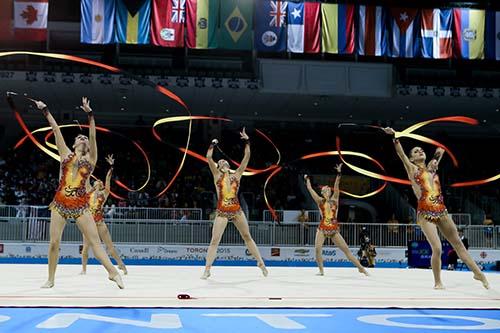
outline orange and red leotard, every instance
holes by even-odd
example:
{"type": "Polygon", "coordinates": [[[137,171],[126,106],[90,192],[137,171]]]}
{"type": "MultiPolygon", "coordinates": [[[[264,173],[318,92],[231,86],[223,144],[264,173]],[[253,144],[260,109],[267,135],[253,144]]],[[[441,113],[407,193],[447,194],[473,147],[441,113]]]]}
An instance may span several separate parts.
{"type": "Polygon", "coordinates": [[[327,237],[332,237],[338,232],[339,226],[336,218],[337,214],[337,205],[334,200],[330,200],[322,199],[322,201],[319,205],[321,216],[322,217],[318,228],[327,237]]]}
{"type": "Polygon", "coordinates": [[[438,176],[435,172],[431,172],[425,168],[419,167],[414,178],[415,183],[420,187],[421,195],[418,199],[417,215],[422,217],[428,221],[435,223],[439,222],[440,218],[446,215],[447,211],[446,207],[444,204],[441,188],[438,176]]]}
{"type": "Polygon", "coordinates": [[[84,159],[78,159],[75,153],[71,153],[67,158],[62,161],[61,166],[61,172],[60,181],[53,200],[49,206],[49,209],[57,211],[64,219],[73,218],[79,218],[89,206],[89,195],[86,190],[86,183],[93,170],[93,167],[89,161],[84,159]]]}
{"type": "Polygon", "coordinates": [[[234,219],[241,211],[241,207],[238,198],[238,192],[240,183],[238,178],[234,175],[223,173],[216,182],[216,187],[218,196],[217,209],[217,215],[219,216],[228,218],[230,220],[234,219]]]}
{"type": "Polygon", "coordinates": [[[103,222],[104,218],[104,209],[103,207],[106,201],[106,197],[103,191],[93,190],[89,193],[89,206],[90,212],[91,212],[95,222],[98,223],[103,222]]]}

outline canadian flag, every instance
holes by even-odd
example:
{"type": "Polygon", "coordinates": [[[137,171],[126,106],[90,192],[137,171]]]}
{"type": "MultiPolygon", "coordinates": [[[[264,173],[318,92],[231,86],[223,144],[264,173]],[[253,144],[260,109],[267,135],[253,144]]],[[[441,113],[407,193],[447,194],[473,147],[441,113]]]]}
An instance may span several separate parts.
{"type": "Polygon", "coordinates": [[[14,31],[16,39],[36,41],[42,41],[46,40],[47,34],[48,5],[48,0],[14,0],[14,31]]]}

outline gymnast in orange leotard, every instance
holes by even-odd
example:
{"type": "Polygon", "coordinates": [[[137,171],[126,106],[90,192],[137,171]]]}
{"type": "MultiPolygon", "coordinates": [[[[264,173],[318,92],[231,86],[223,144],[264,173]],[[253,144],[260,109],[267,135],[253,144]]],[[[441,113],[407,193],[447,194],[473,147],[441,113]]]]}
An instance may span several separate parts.
{"type": "Polygon", "coordinates": [[[336,166],[337,175],[333,189],[329,186],[326,185],[321,188],[321,196],[317,194],[315,190],[312,187],[309,176],[305,175],[306,187],[319,209],[321,214],[321,220],[316,233],[315,242],[315,251],[316,261],[318,265],[319,271],[318,275],[324,275],[324,268],[322,254],[323,245],[326,238],[331,238],[336,246],[340,249],[351,262],[357,267],[359,272],[368,275],[366,270],[354,256],[349,249],[347,244],[341,234],[340,235],[339,225],[337,221],[337,216],[339,204],[339,197],[340,193],[339,188],[341,176],[341,171],[342,163],[336,166]]]}
{"type": "MultiPolygon", "coordinates": [[[[474,274],[474,279],[481,281],[484,287],[488,289],[489,285],[485,276],[471,257],[459,237],[454,221],[452,220],[445,207],[438,175],[437,176],[438,165],[442,158],[444,151],[442,148],[437,148],[433,157],[427,165],[425,164],[426,160],[426,155],[423,149],[419,147],[415,147],[410,151],[409,156],[406,155],[398,139],[394,138],[394,143],[396,151],[402,161],[413,189],[414,193],[418,200],[417,213],[417,221],[432,249],[431,265],[434,277],[434,289],[445,289],[441,280],[441,243],[438,232],[438,229],[454,248],[458,255],[474,274]]],[[[395,131],[391,128],[385,128],[384,131],[388,134],[394,137],[395,131]]]]}
{"type": "MultiPolygon", "coordinates": [[[[97,227],[99,237],[105,245],[108,252],[116,261],[120,270],[122,270],[125,275],[128,273],[126,267],[116,249],[114,245],[109,231],[104,221],[104,205],[110,193],[111,179],[114,163],[113,155],[107,155],[106,160],[110,166],[106,176],[105,184],[103,184],[101,180],[95,180],[93,187],[89,189],[89,208],[97,227]]],[[[84,238],[82,253],[82,270],[81,274],[86,274],[86,270],[88,258],[89,243],[85,237],[84,238]]]]}
{"type": "Polygon", "coordinates": [[[211,275],[210,270],[215,259],[218,245],[221,239],[228,222],[231,221],[239,231],[250,253],[254,256],[263,275],[267,276],[268,272],[258,249],[250,233],[247,219],[241,209],[238,197],[239,186],[242,175],[248,164],[250,157],[250,143],[244,127],[241,133],[240,131],[241,139],[245,141],[245,150],[243,159],[240,165],[236,171],[231,171],[228,161],[221,159],[216,164],[213,158],[213,150],[218,141],[214,139],[208,150],[207,155],[208,164],[213,176],[218,198],[217,203],[216,216],[213,224],[211,241],[207,253],[205,270],[201,278],[206,279],[211,275]]]}
{"type": "Polygon", "coordinates": [[[80,230],[87,239],[96,257],[107,270],[109,279],[117,283],[120,288],[124,288],[120,275],[109,259],[101,245],[96,227],[89,209],[89,195],[87,187],[97,159],[96,131],[95,122],[89,100],[83,97],[81,108],[87,113],[90,125],[89,137],[82,135],[77,136],[73,145],[74,151],[70,150],[67,146],[58,125],[45,104],[40,101],[33,101],[46,117],[54,133],[57,149],[61,159],[59,184],[52,202],[49,207],[51,211],[50,228],[50,240],[48,256],[48,280],[41,288],[50,288],[54,287],[55,274],[58,262],[60,242],[67,219],[74,218],[80,230]]]}

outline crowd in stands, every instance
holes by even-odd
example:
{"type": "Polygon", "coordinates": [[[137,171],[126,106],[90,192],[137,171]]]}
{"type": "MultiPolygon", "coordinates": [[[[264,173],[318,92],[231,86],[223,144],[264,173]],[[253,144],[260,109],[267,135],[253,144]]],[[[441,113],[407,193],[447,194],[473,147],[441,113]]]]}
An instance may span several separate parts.
{"type": "MultiPolygon", "coordinates": [[[[353,133],[335,132],[336,126],[329,124],[316,124],[314,129],[296,125],[286,129],[274,124],[264,124],[259,128],[269,135],[280,149],[284,168],[269,184],[267,194],[275,209],[313,209],[300,186],[302,174],[335,174],[334,167],[339,161],[334,157],[325,157],[307,161],[297,161],[300,156],[310,153],[331,150],[335,150],[335,135],[340,133],[342,140],[342,149],[362,151],[379,160],[386,166],[387,173],[399,177],[405,177],[404,170],[395,153],[390,138],[367,129],[353,133]]],[[[202,208],[207,217],[215,207],[216,202],[214,182],[205,162],[188,157],[178,178],[163,195],[158,195],[167,185],[179,165],[182,154],[171,146],[154,141],[146,128],[134,129],[123,129],[127,135],[136,139],[145,147],[151,159],[152,171],[148,186],[143,191],[127,192],[113,183],[112,190],[127,199],[109,198],[108,206],[129,207],[202,208]]],[[[0,156],[0,205],[49,205],[58,182],[59,164],[28,143],[16,150],[6,149],[0,156]]],[[[481,197],[500,198],[500,188],[492,184],[481,187],[472,187],[464,189],[453,189],[446,185],[459,180],[492,177],[499,158],[488,154],[482,139],[463,139],[451,138],[441,133],[434,133],[434,138],[447,144],[454,150],[461,164],[459,169],[455,169],[449,159],[445,158],[440,167],[440,175],[449,212],[461,212],[465,198],[476,198],[481,197]]],[[[99,146],[99,163],[95,176],[103,178],[107,170],[103,156],[112,152],[116,160],[114,179],[118,179],[131,188],[137,188],[144,183],[146,176],[145,163],[132,147],[126,147],[119,141],[103,138],[99,146]]],[[[266,207],[263,194],[263,185],[268,174],[243,178],[240,191],[244,200],[244,205],[251,216],[259,218],[266,207]]],[[[276,154],[272,146],[250,129],[252,146],[251,167],[264,168],[275,163],[276,154]]],[[[219,132],[223,153],[216,151],[214,159],[231,157],[238,162],[242,158],[243,145],[239,139],[237,128],[219,132]]],[[[193,135],[191,149],[204,156],[212,134],[193,135]]],[[[169,138],[175,138],[171,144],[182,146],[185,138],[185,130],[181,128],[169,128],[169,138]]],[[[403,185],[395,185],[395,187],[413,207],[417,204],[410,188],[403,185]]],[[[390,219],[393,211],[378,209],[378,221],[382,222],[390,219]]],[[[367,199],[374,207],[385,207],[382,196],[367,199]]],[[[380,171],[368,162],[358,159],[350,159],[359,165],[371,170],[380,171]]],[[[434,154],[434,148],[424,145],[428,158],[434,154]]],[[[412,146],[413,142],[404,140],[403,145],[408,151],[412,146]]],[[[344,174],[355,174],[347,168],[344,168],[344,174]]],[[[401,221],[404,217],[394,216],[401,221]]]]}

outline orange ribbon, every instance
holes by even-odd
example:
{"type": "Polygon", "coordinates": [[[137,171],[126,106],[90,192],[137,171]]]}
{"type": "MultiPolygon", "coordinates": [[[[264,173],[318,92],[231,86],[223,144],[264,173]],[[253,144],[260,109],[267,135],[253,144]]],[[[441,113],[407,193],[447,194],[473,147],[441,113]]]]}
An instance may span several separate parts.
{"type": "MultiPolygon", "coordinates": [[[[111,66],[95,61],[75,56],[53,53],[32,52],[26,51],[11,51],[7,52],[0,52],[0,57],[20,55],[29,55],[64,60],[81,63],[100,68],[115,73],[124,73],[138,81],[146,84],[154,88],[155,90],[173,100],[184,108],[187,113],[191,116],[189,109],[182,99],[169,90],[164,87],[157,85],[150,81],[124,71],[116,67],[111,66]]],[[[28,138],[39,148],[48,155],[59,160],[54,153],[39,143],[34,137],[23,122],[24,126],[20,125],[26,133],[28,138]]],[[[185,152],[181,161],[174,175],[164,190],[162,190],[158,196],[166,192],[178,176],[184,165],[186,154],[185,152]]],[[[191,120],[189,120],[189,131],[185,149],[189,149],[191,130],[191,120]]],[[[119,185],[127,189],[129,189],[123,183],[118,182],[119,185]]],[[[22,121],[18,112],[16,115],[16,119],[22,121]]]]}

